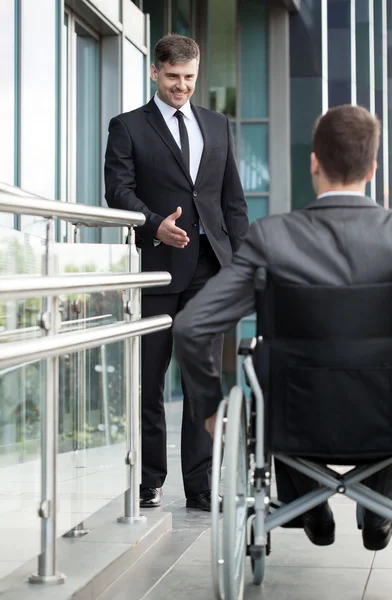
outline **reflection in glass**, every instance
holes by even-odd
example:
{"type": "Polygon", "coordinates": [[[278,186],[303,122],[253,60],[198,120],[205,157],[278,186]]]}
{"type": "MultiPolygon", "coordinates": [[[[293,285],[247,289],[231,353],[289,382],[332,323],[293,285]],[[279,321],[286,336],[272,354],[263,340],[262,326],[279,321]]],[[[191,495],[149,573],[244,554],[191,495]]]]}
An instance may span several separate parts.
{"type": "MultiPolygon", "coordinates": [[[[39,452],[41,402],[45,389],[43,362],[34,362],[0,370],[0,466],[29,460],[36,456],[39,452]]],[[[29,236],[18,231],[0,228],[0,275],[30,275],[43,273],[44,246],[39,238],[29,236]]],[[[43,310],[43,301],[40,297],[13,301],[0,301],[0,343],[25,340],[42,336],[43,332],[38,325],[39,317],[43,310]]]]}
{"type": "MultiPolygon", "coordinates": [[[[115,444],[124,440],[125,428],[125,400],[124,359],[123,342],[63,356],[60,361],[60,400],[59,405],[60,427],[60,452],[115,444]]],[[[68,331],[89,328],[117,323],[123,321],[123,304],[124,300],[122,291],[111,291],[62,297],[62,331],[68,331]]],[[[78,245],[57,244],[56,249],[59,273],[126,272],[128,261],[126,246],[118,246],[83,244],[83,254],[78,245]]]]}
{"type": "MultiPolygon", "coordinates": [[[[100,205],[100,129],[99,110],[100,60],[100,43],[78,24],[76,24],[76,71],[77,75],[76,84],[76,101],[77,105],[76,120],[76,198],[78,202],[90,205],[100,205]]],[[[91,229],[83,228],[82,233],[82,241],[91,242],[99,240],[99,230],[95,228],[91,229]]]]}
{"type": "Polygon", "coordinates": [[[132,43],[127,40],[124,40],[124,56],[123,77],[124,111],[130,111],[140,107],[145,103],[145,58],[142,52],[137,49],[132,43]]]}
{"type": "Polygon", "coordinates": [[[230,117],[236,117],[236,72],[237,68],[236,45],[236,0],[210,0],[208,11],[208,74],[209,108],[214,111],[220,112],[230,117]]]}
{"type": "Polygon", "coordinates": [[[268,141],[268,124],[241,124],[241,148],[240,173],[243,186],[245,192],[261,192],[268,191],[269,187],[268,141]]]}

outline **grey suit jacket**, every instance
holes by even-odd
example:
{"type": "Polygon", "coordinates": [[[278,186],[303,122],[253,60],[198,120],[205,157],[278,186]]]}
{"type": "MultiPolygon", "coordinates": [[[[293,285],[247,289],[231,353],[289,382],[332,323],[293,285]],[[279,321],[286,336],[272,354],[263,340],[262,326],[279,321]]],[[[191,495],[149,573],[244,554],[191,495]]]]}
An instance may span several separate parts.
{"type": "Polygon", "coordinates": [[[339,285],[390,282],[392,278],[392,213],[365,196],[336,196],[332,195],[313,201],[305,209],[285,214],[266,217],[253,223],[241,247],[234,256],[230,265],[222,269],[186,307],[177,317],[174,327],[176,351],[193,405],[206,418],[214,414],[222,397],[222,391],[219,373],[212,361],[211,346],[214,336],[230,330],[243,317],[255,312],[254,293],[254,277],[257,269],[264,268],[267,276],[281,283],[339,285]]]}

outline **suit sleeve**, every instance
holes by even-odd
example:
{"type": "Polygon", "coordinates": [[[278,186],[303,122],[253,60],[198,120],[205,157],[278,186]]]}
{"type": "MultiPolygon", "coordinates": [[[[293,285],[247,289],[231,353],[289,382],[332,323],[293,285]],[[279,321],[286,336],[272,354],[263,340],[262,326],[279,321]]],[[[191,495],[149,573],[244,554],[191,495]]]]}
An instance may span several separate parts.
{"type": "Polygon", "coordinates": [[[261,268],[267,269],[267,262],[265,256],[265,248],[260,221],[253,223],[239,250],[233,257],[231,264],[224,268],[214,277],[209,280],[205,286],[186,306],[184,310],[177,315],[174,325],[174,335],[176,354],[179,361],[187,390],[194,412],[206,418],[215,413],[223,396],[219,371],[213,361],[212,346],[215,336],[228,331],[234,327],[241,318],[254,312],[255,304],[254,280],[256,271],[261,268]]]}
{"type": "Polygon", "coordinates": [[[152,241],[164,217],[150,211],[144,202],[138,198],[135,192],[136,188],[135,170],[133,152],[132,140],[130,135],[123,122],[119,117],[115,117],[110,121],[109,128],[109,134],[105,158],[105,197],[109,207],[114,208],[132,211],[142,212],[146,218],[146,222],[144,226],[138,228],[138,233],[145,239],[147,238],[152,241]]]}
{"type": "Polygon", "coordinates": [[[247,206],[235,158],[234,149],[234,142],[229,120],[227,118],[228,152],[224,176],[221,201],[222,210],[234,253],[238,249],[248,230],[249,226],[247,206]]]}

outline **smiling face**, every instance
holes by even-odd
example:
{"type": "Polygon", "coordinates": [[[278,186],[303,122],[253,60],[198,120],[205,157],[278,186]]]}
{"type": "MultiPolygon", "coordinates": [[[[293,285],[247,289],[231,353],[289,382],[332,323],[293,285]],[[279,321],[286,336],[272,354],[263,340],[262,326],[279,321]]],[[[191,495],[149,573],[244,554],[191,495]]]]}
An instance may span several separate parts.
{"type": "Polygon", "coordinates": [[[151,67],[151,78],[156,83],[158,96],[162,101],[178,110],[190,99],[194,92],[198,74],[199,62],[196,58],[186,63],[180,63],[172,65],[168,62],[164,62],[158,70],[153,64],[151,67]]]}

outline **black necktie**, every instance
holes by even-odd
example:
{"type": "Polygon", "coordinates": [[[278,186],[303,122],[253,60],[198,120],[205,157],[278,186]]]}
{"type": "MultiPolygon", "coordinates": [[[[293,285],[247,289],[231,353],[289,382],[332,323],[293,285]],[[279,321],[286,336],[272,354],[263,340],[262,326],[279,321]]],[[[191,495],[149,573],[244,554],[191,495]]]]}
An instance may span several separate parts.
{"type": "Polygon", "coordinates": [[[179,130],[181,146],[181,150],[184,162],[189,173],[190,171],[190,150],[189,139],[187,130],[186,126],[184,122],[184,114],[180,111],[178,109],[174,115],[178,120],[179,126],[179,130]]]}

